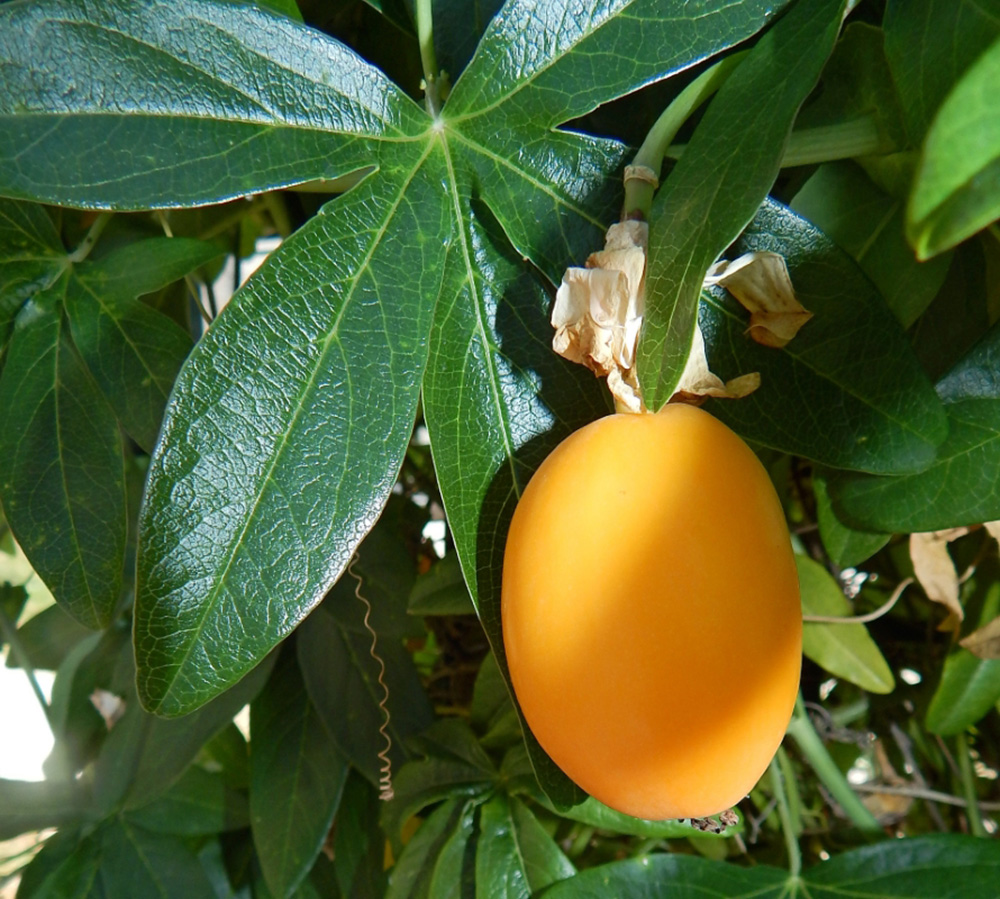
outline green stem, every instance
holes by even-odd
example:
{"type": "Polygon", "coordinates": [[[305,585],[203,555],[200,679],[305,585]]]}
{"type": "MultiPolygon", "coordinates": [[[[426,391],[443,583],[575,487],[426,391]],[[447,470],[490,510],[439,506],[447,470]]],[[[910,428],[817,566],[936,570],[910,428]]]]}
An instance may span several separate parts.
{"type": "MultiPolygon", "coordinates": [[[[879,132],[876,118],[872,114],[838,124],[792,131],[781,164],[785,168],[857,157],[892,153],[899,148],[886,142],[879,132]]],[[[683,143],[669,146],[666,155],[672,158],[680,158],[687,147],[683,143]]]]}
{"type": "MultiPolygon", "coordinates": [[[[745,55],[743,51],[729,56],[709,68],[688,85],[667,107],[651,128],[632,162],[632,166],[640,166],[649,169],[658,179],[662,166],[663,160],[673,139],[680,128],[693,112],[717,91],[745,55]]],[[[625,183],[625,199],[622,217],[648,219],[655,187],[651,182],[635,179],[627,179],[625,183]]]]}
{"type": "Polygon", "coordinates": [[[802,862],[797,832],[794,826],[779,759],[776,754],[770,764],[770,772],[773,792],[776,799],[779,816],[786,843],[789,861],[789,870],[792,878],[798,878],[801,872],[802,862]]]}
{"type": "Polygon", "coordinates": [[[966,813],[971,833],[978,837],[984,837],[988,835],[983,824],[975,788],[974,774],[968,741],[964,733],[957,736],[957,759],[959,766],[964,797],[966,801],[966,813]]]}
{"type": "Polygon", "coordinates": [[[10,618],[4,609],[0,606],[0,632],[7,643],[14,658],[18,665],[24,672],[39,704],[51,728],[52,723],[50,706],[38,682],[35,671],[21,640],[15,624],[10,618]]]}
{"type": "Polygon", "coordinates": [[[432,0],[416,0],[415,13],[418,40],[425,86],[425,101],[428,112],[432,118],[437,118],[441,105],[439,74],[433,40],[433,25],[432,0]]]}
{"type": "Polygon", "coordinates": [[[85,236],[81,242],[73,252],[68,255],[69,262],[76,264],[85,260],[92,250],[111,217],[111,213],[104,212],[98,215],[85,236]]]}
{"type": "Polygon", "coordinates": [[[875,817],[865,806],[851,788],[843,774],[830,755],[811,722],[800,694],[796,703],[795,713],[788,727],[788,733],[795,741],[800,750],[821,781],[849,818],[860,831],[873,834],[882,834],[882,828],[875,817]]]}

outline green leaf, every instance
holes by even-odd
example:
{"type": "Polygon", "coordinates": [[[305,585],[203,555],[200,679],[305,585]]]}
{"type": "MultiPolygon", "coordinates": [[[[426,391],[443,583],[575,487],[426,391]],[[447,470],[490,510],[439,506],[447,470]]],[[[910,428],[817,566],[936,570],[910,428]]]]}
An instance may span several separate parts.
{"type": "Polygon", "coordinates": [[[148,899],[215,899],[215,893],[198,859],[183,841],[176,837],[152,833],[132,824],[120,817],[116,822],[106,825],[101,831],[101,852],[98,878],[108,899],[120,896],[148,897],[148,899]]]}
{"type": "Polygon", "coordinates": [[[413,615],[424,616],[469,614],[475,611],[457,556],[452,552],[436,563],[425,573],[419,576],[415,582],[408,601],[408,612],[413,615]]]}
{"type": "Polygon", "coordinates": [[[71,276],[65,273],[54,286],[31,299],[19,313],[0,383],[0,489],[7,521],[36,572],[66,610],[87,627],[103,627],[109,622],[121,595],[127,527],[124,450],[114,413],[93,383],[71,343],[60,305],[70,285],[71,276]]]}
{"type": "Polygon", "coordinates": [[[621,899],[643,899],[655,895],[668,895],[673,899],[700,899],[707,894],[743,899],[778,899],[783,896],[837,899],[847,894],[878,899],[936,899],[948,895],[991,895],[1000,869],[1000,843],[951,833],[929,836],[891,840],[843,853],[810,869],[797,880],[785,871],[765,865],[749,868],[678,854],[658,854],[599,866],[553,886],[543,894],[544,899],[602,899],[608,895],[621,899]]]}
{"type": "MultiPolygon", "coordinates": [[[[395,771],[408,757],[406,739],[427,727],[434,717],[411,657],[399,637],[383,627],[375,612],[387,606],[386,597],[370,592],[371,582],[363,578],[361,592],[373,607],[369,620],[377,634],[374,650],[385,666],[384,676],[378,661],[372,655],[372,636],[364,623],[367,607],[354,596],[354,583],[349,577],[331,594],[331,599],[307,619],[297,635],[297,653],[305,684],[313,704],[343,755],[374,784],[379,782],[385,764],[379,754],[386,751],[395,771]]],[[[352,571],[365,572],[359,562],[352,571]]]]}
{"type": "Polygon", "coordinates": [[[398,846],[403,826],[411,817],[430,805],[444,799],[485,797],[497,782],[497,771],[469,727],[459,720],[442,719],[436,722],[424,735],[419,745],[423,758],[409,762],[396,771],[394,781],[395,799],[384,806],[382,817],[383,828],[390,839],[398,846]]]}
{"type": "Polygon", "coordinates": [[[638,818],[615,811],[592,797],[588,797],[585,801],[566,810],[557,810],[542,799],[542,804],[561,816],[599,829],[646,838],[665,839],[681,839],[698,836],[709,840],[726,837],[728,833],[716,834],[704,832],[696,829],[686,820],[670,820],[660,821],[638,818]]]}
{"type": "Polygon", "coordinates": [[[209,835],[244,828],[250,826],[250,812],[245,795],[228,788],[222,775],[193,764],[165,793],[151,803],[126,813],[127,820],[151,832],[188,836],[209,835]]]}
{"type": "MultiPolygon", "coordinates": [[[[53,605],[34,616],[18,629],[19,640],[30,664],[34,669],[49,670],[56,670],[72,648],[93,632],[81,625],[58,605],[53,605]]],[[[19,667],[19,660],[9,653],[5,666],[9,668],[19,667]]],[[[20,590],[27,596],[23,588],[12,588],[7,585],[0,585],[0,589],[20,590]]]]}
{"type": "Polygon", "coordinates": [[[827,485],[827,474],[821,471],[813,470],[813,490],[816,503],[816,516],[821,540],[829,558],[839,567],[844,568],[857,566],[866,561],[888,543],[891,535],[854,530],[839,520],[834,512],[827,485]]]}
{"type": "Polygon", "coordinates": [[[38,205],[7,200],[0,198],[0,352],[6,344],[16,315],[25,301],[39,291],[49,286],[65,265],[65,252],[57,231],[45,210],[38,205]]]}
{"type": "Polygon", "coordinates": [[[322,848],[337,809],[349,770],[348,764],[333,743],[306,691],[294,652],[284,652],[269,682],[251,705],[251,756],[250,806],[254,839],[259,862],[269,889],[278,897],[292,893],[307,875],[322,848]]]}
{"type": "Polygon", "coordinates": [[[177,253],[173,240],[160,239],[140,242],[115,253],[104,263],[87,266],[72,282],[66,297],[66,308],[74,342],[94,378],[114,408],[124,428],[147,453],[153,449],[167,399],[178,371],[192,344],[190,336],[171,319],[135,298],[140,295],[170,283],[218,251],[199,241],[186,241],[190,255],[172,269],[164,264],[163,254],[177,253]],[[125,261],[122,256],[135,266],[133,270],[163,277],[135,278],[132,286],[115,269],[125,261]]]}
{"type": "Polygon", "coordinates": [[[186,0],[146,3],[133,9],[105,0],[84,7],[72,0],[45,0],[31,4],[0,4],[0,56],[5,62],[0,79],[0,193],[74,206],[132,209],[203,204],[315,179],[331,179],[371,163],[364,137],[399,141],[420,134],[427,119],[382,73],[334,40],[283,17],[242,5],[186,0]],[[47,50],[54,45],[66,50],[57,62],[47,50]]]}
{"type": "Polygon", "coordinates": [[[821,166],[796,195],[791,205],[796,212],[811,221],[853,258],[878,289],[902,326],[909,328],[931,303],[943,284],[951,261],[951,254],[944,254],[925,262],[918,261],[905,239],[903,204],[880,191],[856,164],[839,161],[821,166]]]}
{"type": "Polygon", "coordinates": [[[467,845],[472,837],[476,804],[470,801],[450,800],[441,804],[421,825],[390,872],[388,889],[384,899],[409,899],[413,897],[426,897],[432,899],[469,895],[462,888],[462,868],[467,845]]]}
{"type": "Polygon", "coordinates": [[[385,837],[379,825],[379,803],[376,790],[355,771],[351,771],[348,776],[335,821],[333,852],[336,861],[335,870],[336,880],[343,897],[382,896],[385,891],[385,837]]]}
{"type": "Polygon", "coordinates": [[[969,68],[944,100],[928,131],[907,210],[907,234],[920,259],[929,258],[955,245],[1000,217],[1000,99],[995,88],[1000,79],[1000,41],[999,37],[969,68]]]}
{"type": "Polygon", "coordinates": [[[22,833],[53,827],[63,827],[81,818],[87,807],[85,790],[75,781],[54,781],[28,782],[0,779],[0,840],[9,840],[22,833]]]}
{"type": "Polygon", "coordinates": [[[552,883],[571,877],[577,870],[533,815],[519,800],[498,792],[481,807],[479,817],[479,834],[476,853],[476,880],[479,885],[489,884],[489,895],[498,899],[526,899],[552,883]]]}
{"type": "Polygon", "coordinates": [[[844,475],[830,481],[829,487],[836,514],[849,524],[863,529],[890,532],[930,531],[995,520],[1000,516],[1000,363],[1000,326],[995,326],[937,385],[937,391],[947,411],[951,433],[939,449],[935,463],[922,473],[894,478],[844,475]]]}
{"type": "Polygon", "coordinates": [[[646,277],[646,308],[635,362],[647,407],[657,410],[671,397],[685,367],[698,317],[698,300],[706,270],[749,223],[774,182],[796,113],[816,82],[838,34],[844,7],[842,0],[810,0],[798,3],[763,37],[715,96],[682,156],[656,196],[650,218],[650,240],[646,277]]]}
{"type": "Polygon", "coordinates": [[[873,119],[880,139],[881,153],[889,153],[906,145],[906,132],[899,100],[885,54],[883,29],[855,20],[845,27],[820,77],[820,90],[806,104],[796,120],[796,129],[834,127],[866,117],[873,119]]]}
{"type": "Polygon", "coordinates": [[[395,177],[372,177],[329,206],[274,252],[199,343],[180,374],[163,424],[160,448],[151,465],[140,526],[144,537],[138,556],[135,638],[140,696],[146,708],[169,716],[191,711],[240,677],[301,621],[342,573],[362,535],[372,527],[395,479],[413,426],[431,313],[422,297],[435,295],[441,275],[435,249],[443,241],[447,219],[435,197],[443,173],[438,153],[385,166],[395,177]]]}
{"type": "MultiPolygon", "coordinates": [[[[880,650],[863,623],[845,624],[827,624],[806,622],[803,627],[803,653],[835,677],[843,678],[871,692],[883,694],[891,692],[895,686],[893,674],[880,650]]],[[[803,614],[827,617],[847,617],[854,614],[853,608],[832,576],[816,562],[797,553],[795,560],[799,578],[803,614]]]]}
{"type": "Polygon", "coordinates": [[[908,339],[876,291],[848,257],[806,221],[769,199],[733,250],[734,255],[754,251],[774,251],[785,257],[798,298],[815,315],[782,351],[761,346],[745,335],[749,314],[721,289],[703,293],[700,317],[710,368],[725,380],[753,371],[761,373],[761,387],[744,400],[711,402],[709,410],[746,439],[785,452],[806,457],[833,467],[887,473],[918,471],[930,465],[948,430],[944,409],[911,350],[908,339]],[[836,421],[837,428],[816,427],[821,421],[836,421]]]}
{"type": "Polygon", "coordinates": [[[960,733],[977,722],[989,712],[1000,698],[1000,660],[982,660],[963,648],[959,648],[948,656],[945,661],[940,682],[934,693],[927,711],[926,726],[929,731],[942,735],[952,735],[960,733]]]}
{"type": "Polygon", "coordinates": [[[163,795],[180,778],[205,744],[228,726],[237,713],[259,693],[270,675],[275,659],[269,658],[235,686],[195,712],[179,720],[164,720],[143,712],[134,695],[126,698],[126,713],[110,732],[101,749],[94,775],[95,796],[103,809],[109,811],[121,807],[131,811],[141,808],[163,795]]]}
{"type": "Polygon", "coordinates": [[[965,70],[1000,34],[1000,2],[996,0],[888,0],[884,20],[885,50],[913,144],[919,145],[942,101],[965,70]]]}
{"type": "MultiPolygon", "coordinates": [[[[451,289],[441,297],[432,340],[430,361],[424,384],[424,411],[440,488],[461,564],[479,615],[506,678],[500,620],[500,580],[503,544],[514,506],[532,471],[565,436],[610,409],[600,387],[589,373],[560,359],[551,351],[546,311],[550,300],[535,276],[518,258],[487,209],[470,204],[467,210],[467,256],[452,258],[447,284],[451,289]],[[464,293],[466,283],[475,287],[472,297],[464,293]]],[[[563,804],[572,804],[583,798],[530,737],[534,759],[543,786],[563,804]]]]}

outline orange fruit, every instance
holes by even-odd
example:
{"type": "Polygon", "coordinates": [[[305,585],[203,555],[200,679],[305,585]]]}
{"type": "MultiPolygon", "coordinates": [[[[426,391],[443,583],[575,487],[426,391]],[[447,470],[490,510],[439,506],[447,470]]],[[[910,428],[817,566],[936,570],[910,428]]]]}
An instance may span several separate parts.
{"type": "Polygon", "coordinates": [[[745,443],[717,419],[695,407],[672,404],[657,414],[607,416],[577,431],[560,444],[535,472],[514,513],[505,552],[502,587],[503,639],[513,687],[525,719],[541,746],[572,780],[609,807],[637,817],[659,819],[709,816],[735,805],[755,785],[779,746],[792,712],[800,676],[802,620],[796,569],[782,508],[764,467],[745,443]]]}

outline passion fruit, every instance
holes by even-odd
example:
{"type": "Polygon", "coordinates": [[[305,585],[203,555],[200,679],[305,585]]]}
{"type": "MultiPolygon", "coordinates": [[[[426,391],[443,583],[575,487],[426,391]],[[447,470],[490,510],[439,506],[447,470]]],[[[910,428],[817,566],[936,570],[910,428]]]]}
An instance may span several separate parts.
{"type": "Polygon", "coordinates": [[[526,722],[545,751],[574,782],[609,807],[634,816],[653,819],[704,817],[732,807],[752,789],[778,748],[792,713],[800,676],[802,620],[796,569],[782,508],[766,471],[746,443],[713,416],[693,406],[670,405],[658,414],[615,414],[592,423],[565,439],[535,472],[514,513],[505,552],[502,586],[503,639],[513,687],[526,722]]]}

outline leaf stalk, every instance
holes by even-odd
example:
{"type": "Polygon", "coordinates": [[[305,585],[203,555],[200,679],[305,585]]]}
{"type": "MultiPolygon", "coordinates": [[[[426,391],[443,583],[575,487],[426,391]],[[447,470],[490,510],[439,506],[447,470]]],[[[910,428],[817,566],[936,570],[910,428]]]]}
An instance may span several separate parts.
{"type": "Polygon", "coordinates": [[[423,71],[426,107],[430,116],[436,120],[440,111],[442,99],[441,94],[442,80],[439,75],[433,39],[433,25],[432,0],[416,0],[415,15],[418,41],[423,71]]]}
{"type": "Polygon", "coordinates": [[[855,793],[824,745],[809,717],[800,694],[796,702],[795,711],[787,731],[820,780],[856,827],[863,832],[874,835],[881,835],[883,831],[875,817],[855,793]]]}
{"type": "Polygon", "coordinates": [[[51,711],[49,704],[39,684],[35,671],[22,642],[15,624],[9,617],[4,609],[0,606],[0,632],[10,648],[11,653],[18,665],[24,672],[29,681],[30,685],[51,729],[56,733],[52,726],[51,711]]]}
{"type": "MultiPolygon", "coordinates": [[[[742,51],[726,57],[709,68],[683,89],[666,108],[651,128],[639,149],[632,163],[632,168],[648,169],[658,178],[671,141],[691,114],[717,91],[742,59],[747,51],[742,51]]],[[[648,179],[626,178],[624,207],[622,218],[634,218],[648,220],[656,184],[648,179]]]]}
{"type": "Polygon", "coordinates": [[[801,851],[796,830],[794,826],[781,768],[777,754],[770,763],[770,773],[773,793],[775,798],[788,853],[789,871],[792,879],[797,879],[801,873],[802,864],[801,851]]]}

